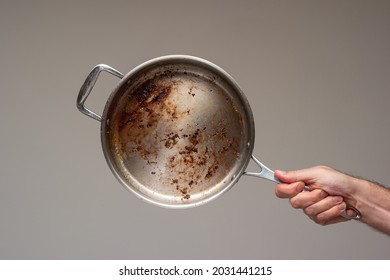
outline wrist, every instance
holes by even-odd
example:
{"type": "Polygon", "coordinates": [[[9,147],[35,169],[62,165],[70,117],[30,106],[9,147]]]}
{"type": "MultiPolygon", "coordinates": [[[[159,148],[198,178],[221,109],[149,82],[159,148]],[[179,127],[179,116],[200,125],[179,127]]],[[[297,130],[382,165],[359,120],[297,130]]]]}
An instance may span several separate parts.
{"type": "Polygon", "coordinates": [[[366,182],[367,181],[351,176],[352,175],[343,174],[345,175],[342,182],[343,189],[342,192],[342,196],[344,196],[348,202],[352,203],[354,207],[361,197],[364,197],[364,191],[368,188],[365,186],[366,182]]]}
{"type": "Polygon", "coordinates": [[[380,224],[381,216],[389,216],[390,210],[388,205],[389,193],[384,191],[385,189],[381,186],[377,184],[367,180],[355,178],[354,185],[355,190],[353,196],[354,206],[361,212],[362,216],[362,222],[367,223],[373,225],[380,224]],[[377,221],[375,220],[380,219],[377,221]]]}
{"type": "Polygon", "coordinates": [[[354,203],[353,206],[359,210],[362,216],[362,219],[364,219],[367,213],[370,212],[369,208],[369,204],[367,200],[368,196],[369,188],[370,190],[369,182],[365,180],[357,178],[353,178],[351,183],[352,189],[351,195],[353,203],[354,203]]]}
{"type": "Polygon", "coordinates": [[[351,181],[347,184],[350,186],[349,193],[352,199],[356,201],[360,201],[362,198],[366,197],[367,193],[369,190],[369,181],[360,178],[352,177],[351,175],[350,180],[351,181]]]}

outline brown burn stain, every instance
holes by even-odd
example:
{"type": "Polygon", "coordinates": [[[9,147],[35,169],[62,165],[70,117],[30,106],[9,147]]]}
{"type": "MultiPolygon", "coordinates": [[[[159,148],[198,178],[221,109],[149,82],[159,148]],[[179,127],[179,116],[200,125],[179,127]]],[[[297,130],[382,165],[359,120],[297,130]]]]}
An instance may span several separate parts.
{"type": "Polygon", "coordinates": [[[221,122],[216,125],[212,126],[213,133],[209,133],[206,127],[196,129],[191,133],[179,134],[179,140],[184,141],[178,150],[178,154],[174,156],[169,157],[167,161],[167,169],[174,177],[171,183],[180,193],[183,197],[187,197],[194,187],[205,185],[213,184],[211,180],[218,174],[224,170],[228,170],[234,162],[237,157],[237,151],[239,143],[238,139],[228,136],[227,130],[225,122],[221,122]],[[221,145],[212,145],[217,142],[221,145]]]}
{"type": "Polygon", "coordinates": [[[165,141],[165,147],[169,149],[172,149],[174,145],[175,146],[178,142],[180,137],[177,133],[175,134],[172,133],[165,139],[162,140],[165,141]],[[170,135],[173,134],[172,136],[170,135]]]}
{"type": "MultiPolygon", "coordinates": [[[[162,118],[171,113],[175,108],[171,108],[166,101],[170,94],[174,92],[175,84],[171,82],[160,82],[157,76],[157,78],[144,82],[133,91],[127,94],[126,104],[124,108],[117,117],[119,140],[123,154],[138,154],[145,160],[149,160],[156,157],[159,151],[158,140],[156,136],[153,138],[154,132],[162,118]]],[[[167,142],[167,146],[175,144],[176,138],[172,138],[167,142]]]]}

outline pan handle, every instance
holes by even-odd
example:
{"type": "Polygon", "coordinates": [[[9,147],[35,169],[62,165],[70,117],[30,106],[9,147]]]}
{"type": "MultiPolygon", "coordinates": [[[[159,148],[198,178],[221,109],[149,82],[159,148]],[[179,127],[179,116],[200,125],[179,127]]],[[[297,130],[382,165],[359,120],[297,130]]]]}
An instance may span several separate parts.
{"type": "Polygon", "coordinates": [[[96,66],[95,66],[89,74],[81,88],[77,98],[77,108],[84,114],[100,122],[102,118],[101,116],[90,110],[85,107],[84,104],[86,100],[91,92],[95,84],[100,73],[100,72],[105,71],[121,79],[124,75],[118,71],[111,67],[104,64],[100,64],[96,66]]]}
{"type": "Polygon", "coordinates": [[[281,183],[283,183],[277,178],[276,178],[273,171],[262,163],[254,156],[252,154],[251,158],[260,168],[260,172],[249,172],[245,171],[243,174],[245,175],[257,177],[269,180],[274,182],[278,184],[281,183]]]}
{"type": "MultiPolygon", "coordinates": [[[[243,174],[245,175],[252,176],[269,180],[274,182],[278,184],[283,183],[277,178],[276,178],[273,171],[262,163],[255,157],[252,154],[251,159],[260,167],[261,171],[259,172],[249,172],[245,171],[243,174]]],[[[347,203],[346,204],[346,210],[342,213],[341,214],[342,217],[349,219],[360,220],[362,215],[358,209],[347,203]],[[353,215],[351,216],[347,214],[347,211],[352,211],[353,215]]],[[[304,191],[309,191],[312,189],[308,186],[305,186],[304,191]]]]}

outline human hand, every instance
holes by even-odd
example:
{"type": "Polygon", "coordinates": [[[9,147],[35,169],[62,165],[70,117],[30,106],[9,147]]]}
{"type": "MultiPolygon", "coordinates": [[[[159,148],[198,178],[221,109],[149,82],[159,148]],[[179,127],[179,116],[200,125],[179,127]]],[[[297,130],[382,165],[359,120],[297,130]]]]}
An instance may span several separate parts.
{"type": "Polygon", "coordinates": [[[353,208],[359,209],[359,220],[375,229],[384,233],[390,235],[390,189],[378,183],[360,178],[353,177],[326,166],[318,166],[301,170],[284,172],[282,171],[275,171],[275,176],[282,182],[276,186],[275,192],[278,197],[283,198],[289,198],[293,207],[303,209],[305,214],[318,224],[325,225],[337,223],[350,220],[339,215],[346,210],[347,216],[356,217],[353,208]],[[305,185],[309,187],[310,191],[305,191],[305,185]]]}
{"type": "Polygon", "coordinates": [[[284,183],[278,184],[275,190],[276,195],[281,198],[289,198],[293,208],[299,209],[303,209],[304,213],[311,219],[318,224],[325,225],[343,222],[349,220],[339,215],[346,210],[346,205],[345,201],[352,205],[356,203],[351,195],[354,193],[352,182],[355,178],[337,171],[329,167],[323,166],[318,166],[307,169],[284,172],[279,170],[275,171],[275,176],[284,183]],[[304,191],[305,185],[310,187],[310,191],[304,191]]]}

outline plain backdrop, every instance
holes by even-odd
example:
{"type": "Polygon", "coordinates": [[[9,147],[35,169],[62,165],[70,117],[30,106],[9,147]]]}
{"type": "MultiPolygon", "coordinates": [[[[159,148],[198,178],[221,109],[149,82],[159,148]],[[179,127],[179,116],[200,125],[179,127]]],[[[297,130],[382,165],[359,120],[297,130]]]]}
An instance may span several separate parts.
{"type": "MultiPolygon", "coordinates": [[[[0,126],[1,130],[0,161],[0,259],[390,259],[390,238],[356,221],[323,227],[312,222],[299,210],[292,209],[288,201],[276,198],[273,183],[260,179],[243,176],[231,190],[216,200],[201,207],[184,210],[165,209],[141,201],[120,185],[107,166],[100,145],[100,123],[80,113],[76,107],[76,97],[87,75],[96,64],[105,63],[125,73],[146,60],[168,54],[187,54],[202,57],[220,66],[235,78],[250,102],[256,123],[256,139],[254,154],[272,169],[298,169],[323,164],[389,185],[390,179],[390,1],[327,0],[321,1],[227,1],[219,0],[205,1],[4,1],[0,2],[0,126]]],[[[87,102],[87,107],[101,114],[109,94],[120,80],[108,74],[102,74],[87,102]]],[[[249,168],[255,172],[256,168],[252,163],[249,168]]]]}

